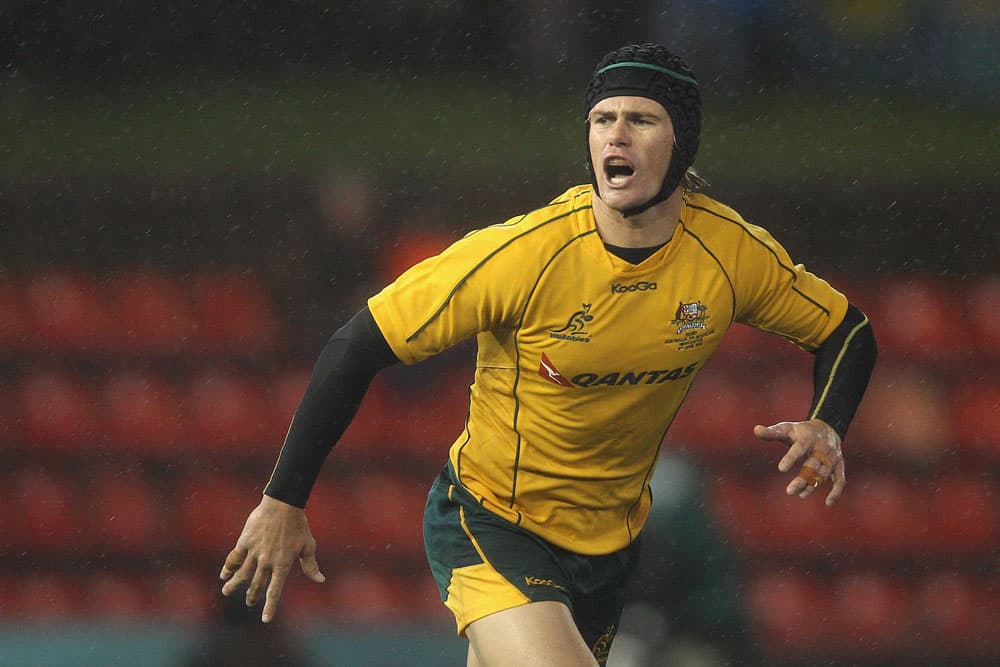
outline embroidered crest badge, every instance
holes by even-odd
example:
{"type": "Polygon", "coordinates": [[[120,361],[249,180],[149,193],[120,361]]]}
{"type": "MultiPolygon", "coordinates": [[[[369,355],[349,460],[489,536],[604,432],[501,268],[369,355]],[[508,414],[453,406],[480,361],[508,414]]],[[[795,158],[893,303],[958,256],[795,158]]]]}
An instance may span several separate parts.
{"type": "Polygon", "coordinates": [[[671,321],[672,328],[671,337],[667,338],[664,343],[677,345],[677,350],[686,350],[700,347],[706,337],[714,333],[715,329],[710,327],[711,317],[706,306],[699,300],[680,302],[671,321]]]}

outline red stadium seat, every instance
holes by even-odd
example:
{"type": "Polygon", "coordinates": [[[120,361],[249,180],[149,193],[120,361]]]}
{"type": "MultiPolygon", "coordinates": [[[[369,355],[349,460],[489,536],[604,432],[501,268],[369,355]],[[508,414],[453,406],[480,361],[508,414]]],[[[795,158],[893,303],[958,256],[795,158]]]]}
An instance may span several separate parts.
{"type": "Polygon", "coordinates": [[[21,439],[22,418],[15,400],[16,393],[11,387],[0,385],[0,452],[14,447],[21,439]]]}
{"type": "Polygon", "coordinates": [[[837,638],[836,645],[831,648],[859,658],[872,659],[894,655],[903,647],[912,635],[915,620],[911,614],[910,593],[903,584],[891,578],[873,573],[860,572],[844,575],[835,582],[833,594],[834,625],[828,629],[829,635],[837,638]]]}
{"type": "MultiPolygon", "coordinates": [[[[274,443],[276,453],[287,433],[293,416],[303,397],[311,375],[311,367],[301,366],[284,369],[277,373],[269,382],[266,390],[269,407],[268,441],[274,443]]],[[[381,404],[380,392],[383,385],[380,379],[376,378],[363,401],[359,412],[345,434],[336,445],[337,458],[358,454],[365,450],[370,450],[370,442],[374,434],[380,427],[378,414],[381,404]]]]}
{"type": "Polygon", "coordinates": [[[743,549],[764,554],[814,555],[828,552],[839,533],[836,518],[816,494],[808,499],[786,496],[784,489],[791,477],[769,476],[764,483],[734,475],[723,475],[713,480],[710,486],[710,503],[726,533],[743,549]]]}
{"type": "Polygon", "coordinates": [[[383,437],[377,441],[382,445],[377,448],[383,455],[427,462],[435,467],[443,465],[448,448],[463,430],[468,412],[470,373],[467,368],[433,374],[420,384],[419,391],[415,392],[390,386],[388,399],[391,408],[381,416],[379,429],[383,437]]]}
{"type": "Polygon", "coordinates": [[[24,289],[25,302],[33,325],[32,333],[28,342],[34,347],[81,352],[107,348],[111,340],[109,325],[113,320],[100,291],[92,278],[78,272],[54,270],[38,274],[29,279],[24,289]]]}
{"type": "Polygon", "coordinates": [[[980,372],[973,370],[966,373],[972,377],[961,377],[953,394],[950,423],[955,430],[958,447],[962,453],[985,457],[994,460],[1000,460],[1000,383],[995,380],[977,377],[980,372]]]}
{"type": "Polygon", "coordinates": [[[787,364],[791,358],[791,363],[803,363],[809,356],[804,353],[797,355],[795,346],[786,339],[778,335],[770,333],[739,323],[734,323],[728,330],[716,353],[716,360],[713,365],[715,367],[733,365],[741,368],[764,365],[769,366],[776,362],[787,364]],[[796,356],[801,356],[802,360],[796,360],[796,356]]]}
{"type": "Polygon", "coordinates": [[[942,389],[928,372],[915,365],[901,366],[888,363],[876,368],[864,400],[861,405],[848,437],[864,444],[866,450],[876,452],[886,459],[918,466],[929,467],[939,461],[950,446],[953,435],[948,417],[949,406],[942,389]]]}
{"type": "Polygon", "coordinates": [[[87,618],[103,620],[134,620],[147,615],[152,608],[150,594],[141,578],[110,573],[97,573],[89,575],[84,581],[83,602],[87,618]]]}
{"type": "Polygon", "coordinates": [[[781,572],[769,572],[756,575],[748,585],[746,598],[747,612],[752,626],[766,653],[784,658],[813,656],[821,649],[825,655],[829,646],[831,613],[827,586],[822,580],[801,573],[785,571],[781,572]]]}
{"type": "Polygon", "coordinates": [[[18,587],[18,621],[41,622],[62,621],[71,620],[79,617],[85,609],[83,588],[77,578],[47,574],[31,573],[22,578],[18,587]]]}
{"type": "Polygon", "coordinates": [[[61,452],[77,450],[95,445],[99,439],[100,424],[97,415],[97,405],[87,383],[81,379],[63,372],[42,370],[28,375],[21,382],[18,410],[21,417],[21,434],[28,445],[61,452]]]}
{"type": "Polygon", "coordinates": [[[771,524],[762,486],[758,481],[743,475],[725,473],[715,475],[707,486],[709,507],[729,539],[742,550],[758,553],[764,553],[776,549],[776,535],[771,524]]]}
{"type": "MultiPolygon", "coordinates": [[[[8,574],[0,576],[0,623],[8,624],[16,620],[20,620],[20,577],[8,574]]],[[[0,523],[0,529],[5,529],[0,523]]],[[[0,551],[4,548],[0,546],[0,551]]]]}
{"type": "Polygon", "coordinates": [[[14,350],[19,350],[28,344],[32,326],[28,319],[28,314],[19,289],[7,276],[0,276],[0,320],[0,353],[8,353],[14,350]]]}
{"type": "Polygon", "coordinates": [[[895,278],[883,283],[877,311],[877,320],[873,320],[881,351],[893,355],[904,357],[914,357],[923,361],[950,361],[960,356],[965,351],[954,334],[955,320],[963,315],[964,305],[949,298],[943,285],[926,279],[908,278],[895,278]]]}
{"type": "Polygon", "coordinates": [[[326,570],[322,560],[320,566],[327,576],[327,582],[317,584],[298,576],[288,579],[282,601],[280,614],[293,627],[323,619],[334,619],[341,624],[369,626],[396,624],[411,620],[426,621],[420,614],[420,601],[414,590],[416,576],[430,579],[430,575],[421,572],[410,577],[401,576],[397,570],[390,573],[368,567],[359,568],[345,568],[339,571],[326,570]]]}
{"type": "MultiPolygon", "coordinates": [[[[384,377],[378,376],[372,383],[365,395],[357,413],[346,431],[336,444],[336,458],[383,459],[390,455],[413,456],[418,449],[417,444],[407,441],[407,431],[421,428],[420,422],[415,426],[407,425],[408,421],[427,422],[426,414],[415,413],[412,403],[390,395],[390,390],[384,377]]],[[[276,449],[282,443],[290,425],[291,419],[303,396],[311,374],[311,368],[301,367],[283,370],[269,383],[268,394],[270,408],[270,441],[275,443],[276,449]]]]}
{"type": "Polygon", "coordinates": [[[713,365],[697,378],[685,404],[680,410],[667,435],[667,440],[674,446],[698,456],[723,456],[723,462],[738,461],[761,454],[760,445],[753,436],[752,427],[761,421],[765,408],[763,396],[750,390],[732,376],[713,365]]]}
{"type": "MultiPolygon", "coordinates": [[[[0,556],[6,553],[15,553],[20,547],[14,537],[18,528],[18,521],[14,513],[17,509],[11,484],[6,475],[0,475],[0,506],[7,509],[0,513],[0,535],[4,535],[4,539],[0,541],[0,556]]],[[[0,591],[0,602],[2,602],[2,591],[0,591]]]]}
{"type": "Polygon", "coordinates": [[[179,535],[184,546],[193,553],[224,559],[226,554],[233,548],[249,513],[260,503],[263,480],[229,474],[200,472],[187,475],[179,482],[175,491],[175,504],[179,535]]]}
{"type": "Polygon", "coordinates": [[[8,538],[13,546],[32,552],[59,553],[84,549],[89,545],[90,535],[89,528],[81,512],[80,492],[72,485],[70,477],[53,473],[44,469],[33,468],[19,471],[13,477],[11,520],[15,527],[8,538]]]}
{"type": "MultiPolygon", "coordinates": [[[[320,555],[318,565],[328,580],[318,584],[307,579],[298,572],[286,581],[278,614],[290,627],[298,627],[330,619],[335,615],[341,601],[335,599],[336,590],[334,584],[338,574],[333,568],[337,564],[328,562],[320,555]]],[[[343,611],[343,616],[349,618],[349,614],[343,611]]]]}
{"type": "Polygon", "coordinates": [[[316,541],[319,553],[336,553],[342,551],[354,537],[362,517],[357,516],[352,505],[351,484],[345,480],[334,479],[325,474],[321,474],[313,488],[306,509],[311,530],[316,541]]]}
{"type": "Polygon", "coordinates": [[[359,546],[395,558],[421,558],[423,553],[422,530],[424,508],[428,490],[417,481],[386,473],[369,473],[357,478],[353,487],[355,513],[361,518],[356,524],[355,536],[360,542],[359,546]]]}
{"type": "Polygon", "coordinates": [[[223,371],[204,371],[195,378],[191,384],[187,410],[191,417],[189,436],[202,447],[204,452],[212,454],[233,453],[244,456],[260,453],[273,455],[280,446],[270,428],[272,423],[265,391],[260,380],[246,375],[223,371]]]}
{"type": "Polygon", "coordinates": [[[953,473],[928,485],[933,491],[931,498],[924,501],[928,506],[931,537],[927,548],[946,553],[978,554],[996,548],[1000,531],[1000,498],[989,479],[978,475],[963,473],[953,473]]]}
{"type": "Polygon", "coordinates": [[[339,619],[352,623],[369,624],[382,624],[397,623],[412,616],[414,610],[413,585],[408,579],[371,570],[355,570],[342,573],[324,585],[331,587],[331,597],[335,604],[334,613],[339,619]]]}
{"type": "Polygon", "coordinates": [[[113,320],[115,341],[121,349],[139,353],[172,354],[182,353],[196,348],[198,334],[192,301],[187,291],[178,279],[150,270],[136,270],[117,275],[109,286],[108,292],[115,316],[113,320]]]}
{"type": "MultiPolygon", "coordinates": [[[[163,576],[157,578],[154,584],[154,592],[152,602],[152,612],[158,617],[162,617],[172,622],[177,622],[194,627],[202,627],[208,616],[213,603],[218,600],[221,583],[217,576],[203,572],[198,572],[172,569],[168,566],[167,570],[163,576]]],[[[224,559],[226,553],[222,553],[216,559],[224,559]]],[[[220,568],[222,560],[218,560],[220,568]]]]}
{"type": "Polygon", "coordinates": [[[955,572],[940,572],[926,577],[919,581],[915,593],[920,633],[929,639],[931,646],[937,653],[954,657],[972,658],[990,654],[990,635],[996,636],[998,617],[988,589],[985,583],[955,572]]]}
{"type": "Polygon", "coordinates": [[[769,425],[782,421],[794,421],[807,419],[814,390],[811,372],[807,369],[787,371],[780,370],[761,382],[761,391],[764,395],[766,406],[758,421],[763,425],[769,425]]]}
{"type": "Polygon", "coordinates": [[[280,343],[283,335],[281,322],[273,307],[270,297],[262,283],[254,277],[234,272],[206,272],[196,278],[193,288],[196,310],[196,315],[201,340],[213,350],[246,353],[274,350],[280,343]]]}
{"type": "Polygon", "coordinates": [[[760,501],[765,508],[769,528],[771,548],[786,554],[819,555],[830,552],[842,534],[840,513],[825,506],[825,498],[831,488],[828,484],[821,487],[807,499],[787,495],[785,489],[794,475],[790,473],[783,475],[776,475],[765,484],[765,493],[760,501]]]}
{"type": "Polygon", "coordinates": [[[435,581],[428,571],[413,575],[417,579],[410,582],[413,594],[413,615],[423,623],[439,623],[444,629],[453,630],[455,621],[450,611],[444,604],[441,598],[440,592],[435,581]]]}
{"type": "Polygon", "coordinates": [[[337,456],[346,456],[369,459],[378,457],[381,453],[395,447],[391,425],[395,408],[384,376],[377,376],[366,393],[352,422],[337,445],[337,456]]]}
{"type": "Polygon", "coordinates": [[[143,456],[149,456],[197,448],[187,436],[188,421],[179,389],[162,379],[149,374],[122,372],[114,375],[108,379],[103,388],[103,420],[111,446],[122,451],[132,451],[143,456]]]}
{"type": "Polygon", "coordinates": [[[282,370],[270,382],[267,390],[269,402],[271,409],[271,422],[269,428],[272,434],[276,434],[276,441],[282,442],[297,408],[303,396],[311,375],[311,367],[296,367],[282,370]]]}
{"type": "Polygon", "coordinates": [[[919,553],[927,541],[927,525],[926,500],[919,489],[904,482],[897,476],[868,474],[860,478],[850,478],[846,492],[837,510],[844,515],[846,520],[840,522],[839,550],[872,555],[904,556],[908,554],[919,553]]]}
{"type": "Polygon", "coordinates": [[[167,524],[167,508],[165,496],[153,484],[138,473],[120,474],[105,472],[88,479],[89,502],[85,505],[89,519],[87,523],[95,544],[100,550],[132,555],[151,556],[170,544],[171,534],[164,528],[167,524]]]}
{"type": "Polygon", "coordinates": [[[967,302],[968,323],[971,327],[972,337],[978,354],[995,359],[1000,357],[1000,348],[997,344],[1000,339],[1000,275],[995,275],[983,279],[976,283],[968,293],[967,302]]]}

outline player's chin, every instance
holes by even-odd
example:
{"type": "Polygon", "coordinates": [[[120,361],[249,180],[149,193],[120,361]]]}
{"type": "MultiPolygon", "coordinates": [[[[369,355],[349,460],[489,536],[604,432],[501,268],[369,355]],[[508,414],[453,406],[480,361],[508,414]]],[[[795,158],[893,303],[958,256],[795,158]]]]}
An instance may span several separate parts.
{"type": "Polygon", "coordinates": [[[599,196],[605,204],[611,209],[620,213],[630,210],[638,206],[649,198],[644,199],[634,193],[610,188],[603,188],[599,196]]]}

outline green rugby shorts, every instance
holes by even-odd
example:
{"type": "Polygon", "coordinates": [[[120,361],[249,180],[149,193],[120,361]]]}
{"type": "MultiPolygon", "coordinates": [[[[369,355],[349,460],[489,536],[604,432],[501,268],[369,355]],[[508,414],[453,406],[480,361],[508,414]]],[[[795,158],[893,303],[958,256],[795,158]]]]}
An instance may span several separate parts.
{"type": "Polygon", "coordinates": [[[435,480],[429,493],[424,516],[424,541],[429,564],[444,603],[455,615],[458,634],[464,636],[468,624],[488,615],[524,604],[540,601],[558,601],[567,605],[585,642],[592,648],[599,662],[604,662],[618,626],[624,602],[624,588],[638,561],[639,540],[623,549],[607,555],[589,556],[577,554],[558,547],[488,511],[466,490],[457,484],[449,463],[435,480]]]}

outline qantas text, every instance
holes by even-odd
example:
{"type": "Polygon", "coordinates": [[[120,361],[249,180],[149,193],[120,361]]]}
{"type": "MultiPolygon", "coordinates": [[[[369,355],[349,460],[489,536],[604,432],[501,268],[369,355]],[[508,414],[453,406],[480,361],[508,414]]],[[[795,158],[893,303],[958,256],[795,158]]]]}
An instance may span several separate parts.
{"type": "Polygon", "coordinates": [[[601,376],[595,373],[580,373],[571,378],[571,384],[582,387],[611,386],[626,386],[643,384],[650,385],[679,380],[689,377],[696,369],[698,364],[694,363],[688,366],[671,369],[654,370],[613,372],[601,376]]]}

